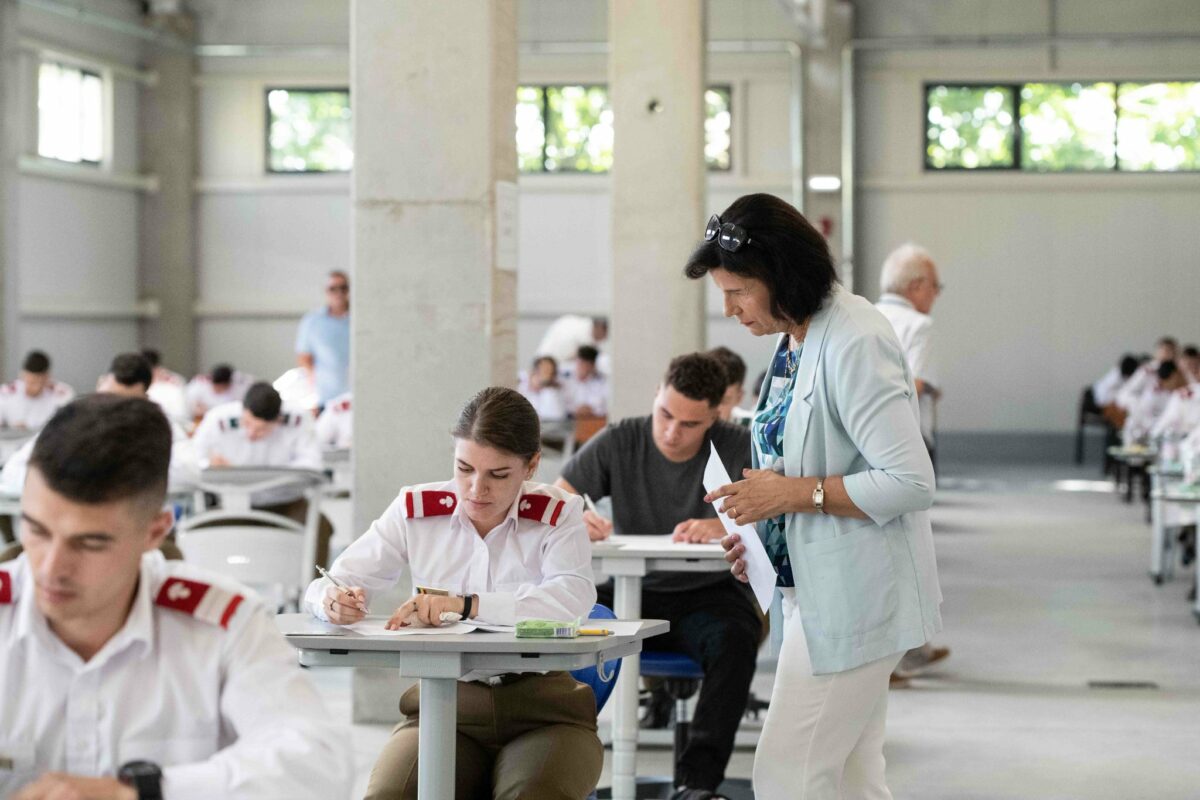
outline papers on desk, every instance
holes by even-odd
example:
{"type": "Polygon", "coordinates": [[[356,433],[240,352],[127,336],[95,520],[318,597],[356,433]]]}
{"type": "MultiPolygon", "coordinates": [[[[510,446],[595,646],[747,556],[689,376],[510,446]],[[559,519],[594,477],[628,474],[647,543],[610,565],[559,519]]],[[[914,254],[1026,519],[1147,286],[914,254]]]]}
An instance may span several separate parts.
{"type": "MultiPolygon", "coordinates": [[[[763,544],[754,528],[747,525],[738,525],[722,511],[718,510],[718,514],[727,533],[735,533],[739,535],[746,550],[744,557],[749,582],[761,610],[765,613],[769,610],[776,585],[777,575],[763,544]]],[[[725,485],[733,483],[715,448],[715,444],[710,442],[710,456],[704,472],[703,483],[706,491],[711,492],[725,485]]],[[[724,503],[725,497],[713,503],[714,507],[724,503]]]]}
{"type": "Polygon", "coordinates": [[[503,633],[514,633],[514,626],[499,625],[475,621],[469,622],[458,622],[435,627],[410,626],[391,631],[384,627],[390,617],[369,617],[359,622],[345,627],[346,629],[365,636],[443,635],[460,635],[475,631],[503,633]]]}

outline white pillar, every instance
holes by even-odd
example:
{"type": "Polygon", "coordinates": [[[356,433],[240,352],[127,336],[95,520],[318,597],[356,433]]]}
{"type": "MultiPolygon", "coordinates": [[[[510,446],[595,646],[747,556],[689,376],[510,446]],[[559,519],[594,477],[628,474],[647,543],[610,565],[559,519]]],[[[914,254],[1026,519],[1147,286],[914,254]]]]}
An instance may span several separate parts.
{"type": "Polygon", "coordinates": [[[18,277],[19,271],[17,239],[19,180],[17,165],[21,147],[23,115],[20,102],[22,74],[18,30],[18,9],[16,0],[0,0],[0,375],[9,376],[15,372],[20,362],[18,277]]]}
{"type": "MultiPolygon", "coordinates": [[[[194,85],[195,59],[190,51],[180,48],[152,47],[147,66],[157,74],[157,83],[143,92],[140,113],[141,170],[157,175],[159,182],[158,192],[143,194],[141,209],[141,241],[138,289],[143,297],[157,297],[161,311],[159,319],[141,324],[141,342],[161,350],[164,364],[189,375],[197,371],[197,336],[194,306],[196,299],[197,270],[194,239],[194,202],[196,106],[194,85]]],[[[188,43],[193,39],[192,19],[184,14],[153,15],[148,20],[153,27],[170,32],[188,43]]]]}
{"type": "MultiPolygon", "coordinates": [[[[405,485],[451,478],[452,446],[449,430],[462,406],[476,391],[493,384],[512,385],[516,374],[516,287],[514,227],[516,196],[515,106],[517,45],[515,0],[473,0],[449,3],[414,0],[351,0],[351,93],[354,117],[352,328],[355,405],[355,527],[363,532],[405,485]]],[[[365,677],[355,683],[356,707],[373,682],[365,677]]],[[[386,697],[388,710],[395,710],[396,696],[386,697]]]]}
{"type": "Polygon", "coordinates": [[[613,367],[613,417],[647,414],[655,387],[673,356],[705,347],[704,283],[683,278],[682,268],[693,247],[701,240],[705,221],[705,168],[703,150],[705,51],[705,4],[700,0],[611,0],[609,9],[610,45],[609,87],[615,126],[612,181],[613,301],[611,324],[613,367]]]}

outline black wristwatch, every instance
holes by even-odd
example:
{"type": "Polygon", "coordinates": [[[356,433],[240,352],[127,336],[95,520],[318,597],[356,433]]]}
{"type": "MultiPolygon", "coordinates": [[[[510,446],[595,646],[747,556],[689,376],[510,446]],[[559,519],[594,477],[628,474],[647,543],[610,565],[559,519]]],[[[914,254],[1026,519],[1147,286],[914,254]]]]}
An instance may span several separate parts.
{"type": "Polygon", "coordinates": [[[160,768],[157,764],[147,761],[132,761],[121,766],[118,773],[118,781],[137,790],[138,800],[162,800],[162,773],[160,768]]]}

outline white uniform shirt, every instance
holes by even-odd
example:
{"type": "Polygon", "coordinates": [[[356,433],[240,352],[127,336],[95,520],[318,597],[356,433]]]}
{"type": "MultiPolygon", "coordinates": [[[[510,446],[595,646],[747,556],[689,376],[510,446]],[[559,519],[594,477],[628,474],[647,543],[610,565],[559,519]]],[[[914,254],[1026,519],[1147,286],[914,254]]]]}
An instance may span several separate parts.
{"type": "Polygon", "coordinates": [[[18,379],[0,387],[0,424],[12,428],[21,428],[36,430],[44,426],[58,409],[72,400],[75,396],[75,391],[65,383],[49,381],[41,393],[34,398],[27,395],[24,380],[18,379]]]}
{"type": "MultiPolygon", "coordinates": [[[[179,424],[168,417],[173,439],[171,457],[168,474],[168,491],[173,492],[187,491],[195,488],[200,478],[199,463],[191,440],[179,424]]],[[[23,492],[29,460],[36,442],[36,436],[24,444],[11,458],[6,461],[0,474],[0,491],[12,495],[19,495],[23,492]]]]}
{"type": "Polygon", "coordinates": [[[572,377],[566,379],[564,388],[568,410],[575,415],[581,407],[588,406],[596,416],[606,416],[608,407],[609,387],[607,379],[597,372],[593,372],[587,379],[582,381],[572,377]]]}
{"type": "MultiPolygon", "coordinates": [[[[365,588],[369,603],[372,593],[389,590],[407,569],[414,586],[444,589],[455,595],[476,594],[480,600],[474,615],[482,622],[509,625],[525,619],[571,620],[588,617],[597,596],[591,572],[591,547],[582,518],[583,498],[557,488],[528,481],[502,523],[482,538],[476,531],[458,500],[454,481],[405,487],[380,518],[335,561],[329,572],[347,585],[365,588]]],[[[305,595],[306,608],[325,621],[324,597],[330,582],[322,577],[310,584],[305,595]]]]}
{"type": "Polygon", "coordinates": [[[1157,384],[1157,370],[1160,362],[1149,362],[1138,369],[1120,388],[1117,392],[1114,401],[1117,406],[1127,411],[1132,411],[1145,393],[1154,391],[1157,384]]]}
{"type": "Polygon", "coordinates": [[[536,390],[532,389],[527,378],[523,378],[518,388],[519,392],[528,400],[534,408],[540,420],[550,422],[564,421],[568,416],[567,394],[562,387],[552,386],[543,387],[536,390]]]}
{"type": "Polygon", "coordinates": [[[353,420],[352,393],[348,392],[333,399],[325,407],[316,422],[316,435],[322,447],[343,449],[352,447],[353,431],[353,420]]]}
{"type": "Polygon", "coordinates": [[[1140,394],[1127,416],[1122,434],[1123,444],[1130,445],[1143,440],[1149,436],[1157,420],[1161,417],[1174,393],[1160,388],[1156,382],[1140,394]]]}
{"type": "Polygon", "coordinates": [[[185,393],[186,397],[187,413],[192,418],[200,416],[221,405],[233,402],[241,402],[247,391],[254,381],[252,377],[238,371],[234,371],[229,387],[223,391],[217,391],[209,374],[200,374],[193,378],[187,385],[185,393]]]}
{"type": "Polygon", "coordinates": [[[143,556],[139,586],[125,626],[87,663],[54,636],[36,604],[30,568],[24,556],[0,566],[0,754],[0,796],[6,797],[48,770],[86,776],[114,776],[121,765],[132,760],[149,760],[163,767],[166,800],[311,798],[318,800],[348,797],[353,778],[348,733],[333,725],[321,697],[297,665],[296,654],[280,634],[270,614],[241,587],[181,562],[168,562],[156,551],[143,556]]]}
{"type": "MultiPolygon", "coordinates": [[[[933,320],[931,316],[917,311],[907,299],[900,295],[892,293],[883,293],[876,306],[889,321],[896,333],[913,376],[934,388],[940,388],[933,341],[933,320]]],[[[922,394],[919,399],[922,435],[931,442],[934,434],[934,397],[922,394]]]]}
{"type": "Polygon", "coordinates": [[[187,401],[185,392],[186,388],[186,380],[180,375],[164,368],[159,368],[154,371],[154,379],[150,386],[147,394],[149,399],[159,405],[168,418],[182,422],[189,421],[187,401]]]}
{"type": "Polygon", "coordinates": [[[1113,403],[1125,380],[1120,371],[1120,367],[1113,367],[1100,379],[1091,386],[1095,404],[1102,408],[1113,403]]]}
{"type": "MultiPolygon", "coordinates": [[[[301,412],[285,411],[280,415],[280,422],[270,434],[256,441],[251,441],[241,428],[242,402],[235,402],[216,407],[207,413],[198,426],[192,440],[201,468],[207,468],[213,455],[220,455],[232,466],[280,467],[301,468],[319,471],[323,469],[323,459],[320,445],[317,440],[310,415],[301,412]]],[[[285,487],[253,495],[253,505],[272,505],[294,501],[303,494],[295,489],[285,487]]]]}
{"type": "Polygon", "coordinates": [[[1200,427],[1200,386],[1193,384],[1170,393],[1164,408],[1151,427],[1149,433],[1150,437],[1171,436],[1184,437],[1200,427]]]}

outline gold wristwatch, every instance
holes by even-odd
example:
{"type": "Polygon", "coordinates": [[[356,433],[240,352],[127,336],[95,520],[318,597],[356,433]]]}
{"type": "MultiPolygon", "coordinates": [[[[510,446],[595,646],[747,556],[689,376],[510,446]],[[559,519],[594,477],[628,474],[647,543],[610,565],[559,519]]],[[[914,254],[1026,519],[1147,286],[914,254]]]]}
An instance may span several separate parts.
{"type": "Polygon", "coordinates": [[[826,513],[824,507],[825,496],[824,485],[824,478],[818,478],[816,487],[813,492],[812,497],[814,507],[817,512],[823,515],[826,513]]]}

